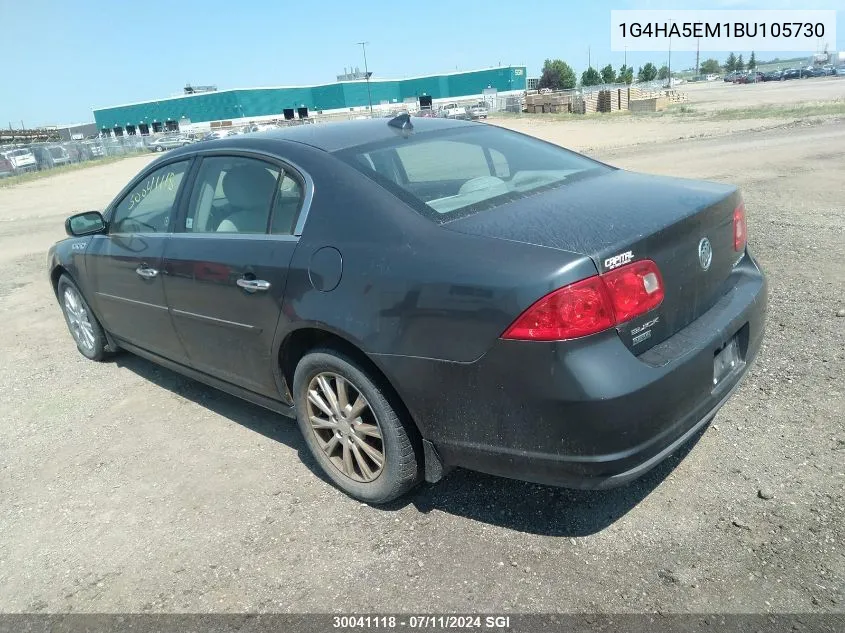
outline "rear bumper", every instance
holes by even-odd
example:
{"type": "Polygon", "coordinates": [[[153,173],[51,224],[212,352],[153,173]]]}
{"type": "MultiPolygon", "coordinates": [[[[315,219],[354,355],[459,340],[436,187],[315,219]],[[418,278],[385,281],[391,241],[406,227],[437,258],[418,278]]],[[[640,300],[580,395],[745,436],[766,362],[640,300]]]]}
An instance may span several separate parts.
{"type": "Polygon", "coordinates": [[[763,337],[767,297],[766,279],[749,254],[731,276],[732,287],[712,308],[677,334],[636,357],[623,344],[614,330],[575,341],[552,343],[498,341],[486,355],[472,363],[449,363],[404,357],[375,357],[400,393],[426,439],[432,443],[444,464],[528,481],[578,488],[605,488],[620,485],[644,474],[665,459],[708,423],[740,383],[756,357],[763,337]],[[716,353],[736,335],[744,361],[733,373],[713,388],[713,360],[716,353]]]}

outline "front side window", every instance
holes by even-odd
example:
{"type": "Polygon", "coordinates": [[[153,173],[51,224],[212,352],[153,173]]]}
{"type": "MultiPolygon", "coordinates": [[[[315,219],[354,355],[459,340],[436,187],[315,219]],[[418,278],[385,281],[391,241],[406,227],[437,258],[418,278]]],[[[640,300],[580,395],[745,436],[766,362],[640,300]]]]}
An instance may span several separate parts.
{"type": "Polygon", "coordinates": [[[480,211],[498,206],[548,188],[557,187],[589,175],[607,171],[611,168],[568,150],[522,135],[491,126],[469,126],[396,138],[389,141],[343,150],[336,155],[408,201],[423,214],[438,222],[445,222],[480,211]]]}
{"type": "Polygon", "coordinates": [[[201,233],[222,233],[263,234],[269,232],[276,234],[291,234],[301,204],[302,190],[298,181],[276,166],[261,160],[236,156],[221,156],[204,159],[200,168],[189,206],[184,228],[186,232],[201,233]]]}
{"type": "Polygon", "coordinates": [[[110,223],[109,233],[146,233],[167,232],[181,182],[187,171],[190,161],[187,160],[169,164],[154,171],[148,175],[139,183],[118,203],[110,223]]]}

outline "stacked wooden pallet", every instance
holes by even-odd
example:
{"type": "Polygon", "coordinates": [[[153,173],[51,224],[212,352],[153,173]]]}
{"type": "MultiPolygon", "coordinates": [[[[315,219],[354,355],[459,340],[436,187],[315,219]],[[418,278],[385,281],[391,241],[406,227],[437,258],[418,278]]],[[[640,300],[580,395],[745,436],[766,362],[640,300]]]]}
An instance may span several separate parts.
{"type": "Polygon", "coordinates": [[[526,111],[530,113],[566,113],[572,111],[572,94],[567,92],[554,92],[542,94],[530,94],[526,96],[525,101],[526,111]]]}

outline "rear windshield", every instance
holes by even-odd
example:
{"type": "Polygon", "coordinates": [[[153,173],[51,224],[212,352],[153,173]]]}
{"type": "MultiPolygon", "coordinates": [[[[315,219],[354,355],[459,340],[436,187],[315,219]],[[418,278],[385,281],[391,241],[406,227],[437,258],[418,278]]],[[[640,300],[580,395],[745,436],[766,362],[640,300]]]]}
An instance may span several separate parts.
{"type": "Polygon", "coordinates": [[[607,171],[611,168],[559,147],[493,126],[479,125],[406,136],[397,131],[396,139],[371,145],[351,148],[335,154],[408,202],[422,213],[438,222],[446,222],[551,188],[562,186],[577,179],[607,171]]]}
{"type": "Polygon", "coordinates": [[[9,157],[15,157],[28,156],[31,152],[26,149],[20,149],[14,150],[5,153],[9,157]]]}

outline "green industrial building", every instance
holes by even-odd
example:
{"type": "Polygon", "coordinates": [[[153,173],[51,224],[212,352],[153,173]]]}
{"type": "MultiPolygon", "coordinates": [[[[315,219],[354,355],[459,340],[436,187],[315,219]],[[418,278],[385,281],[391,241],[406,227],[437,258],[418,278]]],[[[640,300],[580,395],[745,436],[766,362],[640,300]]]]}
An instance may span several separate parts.
{"type": "Polygon", "coordinates": [[[435,102],[451,99],[469,98],[486,94],[506,94],[525,91],[526,85],[526,71],[524,66],[509,66],[474,71],[458,72],[397,80],[363,79],[310,86],[237,89],[203,92],[93,110],[98,130],[118,135],[156,132],[166,129],[176,129],[187,124],[225,122],[266,118],[302,118],[322,114],[366,110],[371,102],[374,108],[400,104],[416,103],[421,97],[430,98],[435,102]]]}

